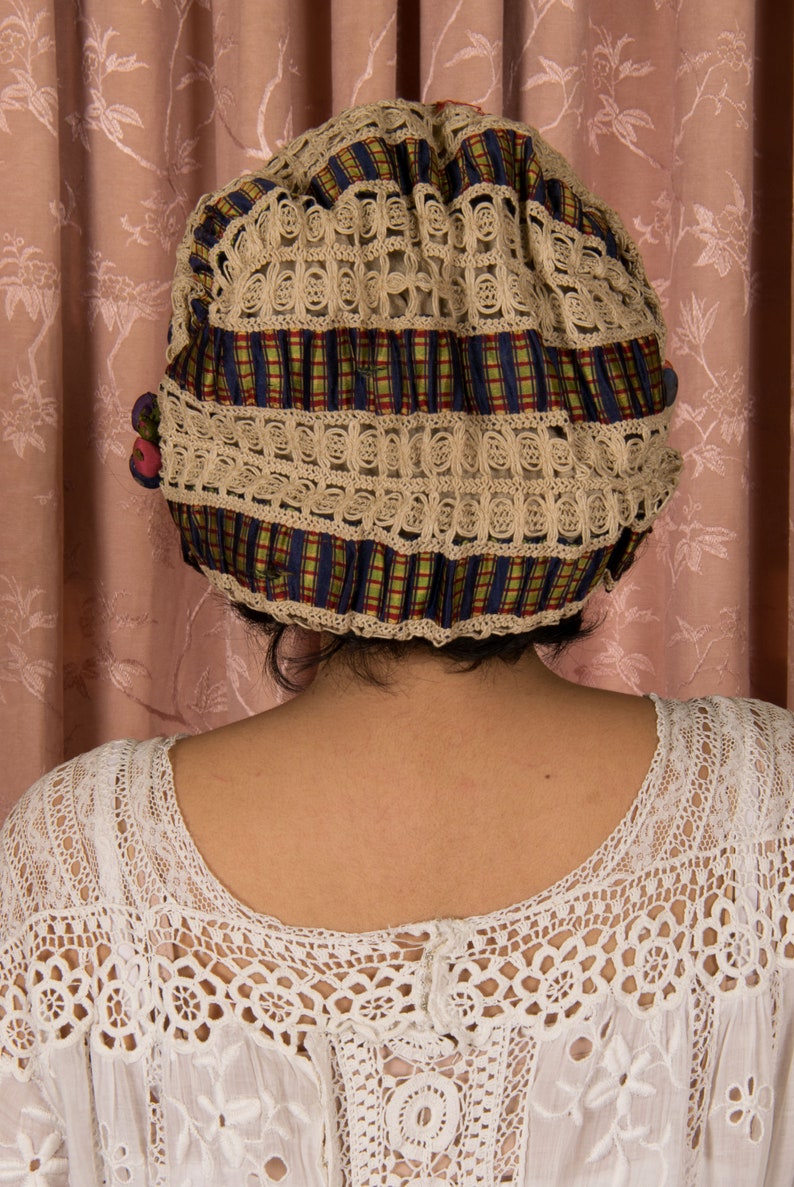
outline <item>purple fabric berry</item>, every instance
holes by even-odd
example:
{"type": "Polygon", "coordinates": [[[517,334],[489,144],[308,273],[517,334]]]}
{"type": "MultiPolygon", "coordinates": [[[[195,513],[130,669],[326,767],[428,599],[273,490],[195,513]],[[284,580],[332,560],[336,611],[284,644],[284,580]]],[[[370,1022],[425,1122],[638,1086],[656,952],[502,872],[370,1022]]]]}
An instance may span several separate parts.
{"type": "MultiPolygon", "coordinates": [[[[159,411],[154,393],[148,392],[142,395],[136,400],[132,410],[132,427],[141,434],[141,422],[153,424],[156,430],[156,425],[159,420],[159,411]]],[[[152,440],[153,436],[146,439],[152,440]]]]}

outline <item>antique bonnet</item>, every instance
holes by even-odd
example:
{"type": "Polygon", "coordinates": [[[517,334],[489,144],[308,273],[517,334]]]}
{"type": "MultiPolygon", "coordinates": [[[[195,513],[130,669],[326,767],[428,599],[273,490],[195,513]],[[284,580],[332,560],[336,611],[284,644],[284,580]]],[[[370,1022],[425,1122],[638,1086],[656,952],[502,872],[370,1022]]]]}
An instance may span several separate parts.
{"type": "Polygon", "coordinates": [[[593,590],[618,579],[675,487],[682,460],[666,442],[677,379],[664,360],[664,322],[638,252],[618,216],[582,184],[565,160],[530,127],[456,103],[431,104],[393,100],[350,109],[292,141],[270,161],[200,200],[178,251],[166,374],[157,395],[137,403],[135,475],[161,488],[181,534],[184,557],[233,600],[306,628],[395,639],[421,637],[440,645],[454,638],[518,632],[553,623],[579,610],[593,590]]]}

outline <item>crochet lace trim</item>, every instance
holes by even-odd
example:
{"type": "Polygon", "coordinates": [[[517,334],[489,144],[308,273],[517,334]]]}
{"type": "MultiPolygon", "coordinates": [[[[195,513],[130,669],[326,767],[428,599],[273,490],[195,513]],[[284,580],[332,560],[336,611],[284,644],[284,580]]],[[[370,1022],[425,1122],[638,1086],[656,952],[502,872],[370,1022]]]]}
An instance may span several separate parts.
{"type": "Polygon", "coordinates": [[[0,1045],[23,1075],[38,1042],[71,1043],[90,1032],[97,1057],[135,1060],[155,1039],[198,1051],[226,1020],[244,1027],[254,1040],[303,1051],[310,1032],[356,1033],[374,1042],[429,1032],[465,1046],[484,1046],[495,1028],[517,1025],[542,1040],[581,1024],[597,1002],[610,995],[639,1018],[686,1005],[698,985],[711,997],[753,996],[768,990],[777,966],[794,967],[794,949],[789,924],[794,856],[788,770],[793,757],[788,715],[753,702],[696,702],[693,707],[661,701],[659,707],[659,744],[649,773],[628,814],[592,857],[546,892],[526,902],[478,917],[436,920],[360,934],[288,926],[244,908],[209,872],[184,825],[173,790],[167,743],[116,743],[68,764],[49,776],[46,793],[10,816],[5,849],[16,892],[5,886],[0,923],[7,936],[0,994],[0,1045]],[[774,775],[769,764],[775,715],[787,721],[774,775]],[[751,801],[737,803],[735,788],[749,785],[748,770],[758,774],[751,801]],[[58,908],[46,909],[58,878],[65,879],[58,908]],[[86,858],[77,865],[70,858],[76,845],[86,858]]]}
{"type": "MultiPolygon", "coordinates": [[[[392,182],[370,182],[353,184],[329,210],[307,198],[288,196],[278,189],[265,194],[248,213],[233,220],[209,256],[213,271],[209,317],[213,326],[246,333],[267,329],[331,329],[341,327],[448,330],[464,335],[535,329],[549,346],[590,347],[656,334],[663,350],[665,332],[661,312],[637,257],[610,258],[603,241],[556,220],[543,206],[531,200],[519,206],[512,189],[482,183],[471,188],[447,207],[431,185],[421,184],[405,197],[392,182]]],[[[172,361],[188,341],[193,299],[207,300],[206,288],[193,271],[187,242],[179,253],[174,285],[174,319],[168,357],[172,361]]]]}
{"type": "Polygon", "coordinates": [[[626,527],[645,531],[674,491],[681,463],[678,453],[665,445],[671,410],[649,417],[609,424],[572,424],[564,412],[508,414],[476,417],[458,412],[382,416],[362,411],[322,412],[215,404],[193,400],[167,379],[160,392],[164,495],[173,502],[223,507],[265,521],[331,534],[343,539],[372,539],[408,554],[429,550],[454,558],[487,553],[493,555],[574,557],[615,542],[626,527]]]}
{"type": "MultiPolygon", "coordinates": [[[[413,639],[424,639],[439,647],[458,638],[486,638],[492,635],[519,633],[558,623],[563,619],[582,610],[597,586],[593,586],[581,600],[568,602],[563,606],[533,613],[530,618],[506,613],[482,614],[455,622],[446,628],[430,618],[410,618],[397,622],[388,622],[380,618],[355,611],[338,612],[287,598],[273,599],[244,585],[235,577],[200,565],[200,570],[212,586],[232,600],[271,615],[279,621],[314,631],[326,630],[336,634],[354,633],[361,636],[406,641],[413,639]]],[[[610,590],[615,583],[607,572],[601,583],[610,590]]]]}

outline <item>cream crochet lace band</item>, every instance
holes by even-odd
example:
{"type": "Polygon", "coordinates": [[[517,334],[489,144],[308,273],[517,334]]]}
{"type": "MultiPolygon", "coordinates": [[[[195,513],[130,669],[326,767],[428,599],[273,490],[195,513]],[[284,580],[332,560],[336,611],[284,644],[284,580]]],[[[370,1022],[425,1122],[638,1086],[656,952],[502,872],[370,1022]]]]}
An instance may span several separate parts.
{"type": "Polygon", "coordinates": [[[355,108],[298,138],[263,167],[199,201],[178,252],[167,373],[159,391],[161,486],[181,531],[185,558],[233,598],[290,624],[399,639],[421,636],[440,646],[452,638],[527,630],[577,611],[597,584],[616,580],[676,486],[682,459],[666,442],[676,379],[664,360],[664,323],[638,253],[617,215],[583,186],[565,161],[533,129],[462,106],[391,101],[355,108]]]}

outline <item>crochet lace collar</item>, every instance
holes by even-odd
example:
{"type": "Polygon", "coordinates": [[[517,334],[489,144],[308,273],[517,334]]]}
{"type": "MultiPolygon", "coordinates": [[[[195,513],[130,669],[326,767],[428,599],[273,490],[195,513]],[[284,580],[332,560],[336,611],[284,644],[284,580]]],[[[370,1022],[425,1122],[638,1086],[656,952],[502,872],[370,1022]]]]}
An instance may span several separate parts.
{"type": "Polygon", "coordinates": [[[631,847],[633,838],[641,831],[650,807],[656,803],[660,777],[669,753],[671,703],[651,693],[650,697],[656,708],[657,744],[647,774],[627,811],[612,831],[588,858],[550,886],[521,901],[490,912],[461,918],[440,918],[409,922],[363,932],[350,932],[333,929],[286,924],[273,915],[255,911],[240,900],[213,874],[194,841],[178,803],[169,753],[171,747],[183,734],[159,740],[153,759],[154,784],[163,790],[162,812],[168,821],[170,837],[180,863],[190,875],[191,882],[228,922],[264,931],[286,942],[292,937],[301,947],[312,945],[328,950],[353,944],[357,947],[399,944],[407,938],[426,941],[428,937],[439,932],[453,932],[460,939],[517,926],[552,910],[559,911],[560,900],[573,895],[585,885],[592,891],[595,883],[605,883],[619,860],[631,847]]]}

